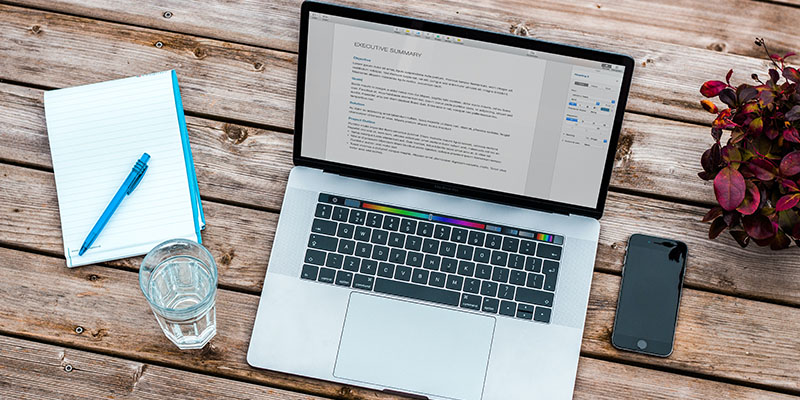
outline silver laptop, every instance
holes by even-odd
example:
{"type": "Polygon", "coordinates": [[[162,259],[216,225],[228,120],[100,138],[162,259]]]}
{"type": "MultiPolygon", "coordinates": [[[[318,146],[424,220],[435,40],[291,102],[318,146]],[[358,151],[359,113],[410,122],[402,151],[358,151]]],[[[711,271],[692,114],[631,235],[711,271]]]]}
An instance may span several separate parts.
{"type": "Polygon", "coordinates": [[[248,352],[251,366],[429,399],[559,399],[572,397],[602,214],[634,62],[626,56],[321,3],[304,2],[301,15],[294,158],[248,352]]]}

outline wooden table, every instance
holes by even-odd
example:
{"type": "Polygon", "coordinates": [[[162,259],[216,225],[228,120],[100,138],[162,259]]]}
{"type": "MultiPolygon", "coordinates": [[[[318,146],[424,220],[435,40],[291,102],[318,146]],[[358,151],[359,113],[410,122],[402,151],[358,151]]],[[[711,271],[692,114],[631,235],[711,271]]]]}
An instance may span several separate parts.
{"type": "MultiPolygon", "coordinates": [[[[288,399],[331,397],[350,399],[387,399],[393,396],[358,388],[250,368],[245,357],[291,159],[299,0],[277,0],[268,4],[253,0],[0,0],[0,287],[0,398],[194,398],[217,397],[288,399]],[[136,283],[140,257],[73,269],[65,268],[56,196],[42,105],[42,91],[173,68],[178,72],[190,136],[208,226],[202,237],[219,263],[218,336],[202,351],[178,351],[161,333],[136,283]]],[[[636,1],[407,0],[391,4],[366,0],[347,4],[502,32],[514,31],[539,38],[631,54],[637,63],[602,229],[575,391],[577,398],[789,398],[800,394],[800,254],[797,248],[776,253],[753,246],[743,250],[727,235],[711,242],[700,219],[714,199],[711,186],[697,178],[700,154],[711,142],[708,125],[712,117],[699,109],[699,86],[704,80],[721,78],[732,67],[735,81],[746,81],[752,72],[765,73],[767,64],[753,37],[762,35],[776,52],[800,49],[798,0],[697,2],[688,0],[636,1]],[[665,359],[617,351],[609,344],[626,238],[637,231],[685,240],[691,249],[673,355],[665,359]]]]}

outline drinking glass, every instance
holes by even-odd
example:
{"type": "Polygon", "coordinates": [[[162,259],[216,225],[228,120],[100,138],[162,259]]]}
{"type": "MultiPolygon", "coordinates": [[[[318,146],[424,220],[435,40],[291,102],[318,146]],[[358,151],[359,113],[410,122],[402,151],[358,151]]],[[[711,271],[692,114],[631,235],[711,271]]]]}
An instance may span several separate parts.
{"type": "Polygon", "coordinates": [[[162,243],[153,248],[144,258],[139,273],[140,287],[165,335],[180,349],[200,349],[216,335],[216,321],[215,304],[217,285],[217,267],[211,253],[200,244],[184,239],[174,239],[162,243]]]}

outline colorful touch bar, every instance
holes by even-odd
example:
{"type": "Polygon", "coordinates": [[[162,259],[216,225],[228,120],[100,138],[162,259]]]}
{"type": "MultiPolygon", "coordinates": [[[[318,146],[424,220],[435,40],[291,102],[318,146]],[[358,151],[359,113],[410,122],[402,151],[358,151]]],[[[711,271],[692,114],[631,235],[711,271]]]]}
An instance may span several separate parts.
{"type": "Polygon", "coordinates": [[[484,229],[485,225],[483,224],[463,220],[444,217],[397,208],[384,206],[363,202],[361,203],[362,208],[378,211],[399,215],[414,217],[437,222],[441,222],[479,229],[484,229]]]}
{"type": "Polygon", "coordinates": [[[548,234],[538,233],[536,233],[535,238],[536,240],[548,242],[553,242],[553,236],[548,234]]]}
{"type": "Polygon", "coordinates": [[[432,216],[431,220],[433,221],[453,224],[468,227],[478,229],[484,229],[486,225],[482,224],[468,221],[457,219],[450,218],[437,216],[432,216]]]}

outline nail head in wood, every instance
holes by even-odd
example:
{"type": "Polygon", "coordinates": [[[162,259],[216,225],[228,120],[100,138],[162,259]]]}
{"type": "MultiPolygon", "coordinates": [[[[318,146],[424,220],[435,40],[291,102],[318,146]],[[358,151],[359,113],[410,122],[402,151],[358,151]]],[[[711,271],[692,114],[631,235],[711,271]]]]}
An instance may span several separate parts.
{"type": "Polygon", "coordinates": [[[163,43],[161,41],[157,41],[155,44],[156,49],[157,48],[161,48],[163,47],[163,43]]]}
{"type": "Polygon", "coordinates": [[[73,367],[69,364],[68,364],[64,366],[64,370],[67,372],[71,372],[73,369],[73,367]]]}
{"type": "Polygon", "coordinates": [[[84,328],[80,326],[78,326],[75,328],[75,332],[78,334],[82,334],[84,332],[84,328]]]}
{"type": "Polygon", "coordinates": [[[166,11],[163,13],[163,17],[167,19],[171,18],[173,16],[172,12],[168,11],[166,11]]]}

